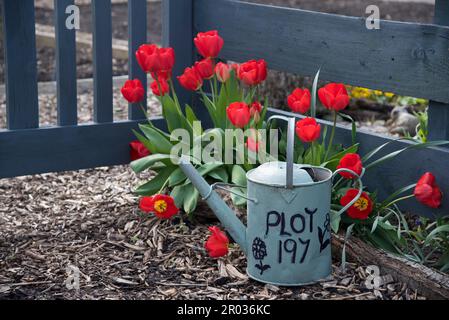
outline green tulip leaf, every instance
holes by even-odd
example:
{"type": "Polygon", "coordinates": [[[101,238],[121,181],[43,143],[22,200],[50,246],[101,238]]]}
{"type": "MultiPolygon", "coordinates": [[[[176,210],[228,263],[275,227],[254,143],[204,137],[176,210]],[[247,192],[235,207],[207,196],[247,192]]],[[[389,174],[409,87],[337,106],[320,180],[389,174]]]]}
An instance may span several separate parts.
{"type": "Polygon", "coordinates": [[[445,224],[447,225],[443,225],[439,226],[433,230],[429,233],[425,240],[425,243],[428,244],[438,236],[439,236],[443,233],[445,233],[446,238],[447,237],[447,233],[449,233],[449,224],[445,224]]]}
{"type": "Polygon", "coordinates": [[[164,117],[166,120],[169,131],[170,132],[174,131],[175,129],[182,128],[189,131],[190,135],[192,134],[192,128],[190,124],[179,109],[174,100],[170,96],[166,95],[162,99],[162,105],[164,117]]]}
{"type": "Polygon", "coordinates": [[[246,190],[241,188],[233,187],[235,188],[231,188],[231,191],[241,195],[241,196],[231,193],[231,199],[234,205],[237,206],[245,206],[247,200],[243,197],[246,197],[246,190]]]}
{"type": "Polygon", "coordinates": [[[166,164],[170,164],[170,155],[166,154],[153,154],[143,158],[133,161],[130,165],[132,169],[135,173],[139,173],[149,168],[153,165],[158,162],[163,162],[166,164]]]}
{"type": "Polygon", "coordinates": [[[232,169],[232,175],[231,179],[232,183],[237,184],[235,185],[245,186],[247,185],[246,172],[242,167],[238,165],[234,165],[232,169]]]}
{"type": "Polygon", "coordinates": [[[314,78],[312,89],[311,100],[311,117],[315,118],[316,116],[316,106],[317,98],[318,82],[321,69],[319,69],[316,74],[314,78]]]}
{"type": "Polygon", "coordinates": [[[220,167],[214,170],[209,173],[209,176],[219,181],[226,183],[229,181],[229,176],[227,171],[224,167],[220,167]]]}
{"type": "Polygon", "coordinates": [[[331,210],[330,215],[330,224],[332,229],[334,233],[338,233],[341,220],[341,215],[339,215],[337,211],[331,210]]]}
{"type": "Polygon", "coordinates": [[[169,187],[172,187],[180,184],[184,182],[186,179],[187,178],[183,171],[178,167],[177,169],[173,171],[174,172],[170,175],[169,182],[169,187]]]}
{"type": "Polygon", "coordinates": [[[163,186],[171,174],[175,169],[174,165],[170,167],[167,167],[161,170],[153,179],[146,183],[138,187],[135,191],[138,195],[143,196],[150,196],[155,194],[160,191],[160,190],[163,186]]]}
{"type": "Polygon", "coordinates": [[[175,203],[178,208],[182,208],[183,206],[185,197],[188,193],[189,189],[189,185],[185,185],[187,186],[181,185],[183,186],[175,186],[171,192],[170,194],[174,199],[175,203]]]}
{"type": "Polygon", "coordinates": [[[145,125],[140,124],[139,126],[142,131],[146,137],[147,138],[151,141],[155,148],[155,152],[152,153],[170,154],[173,145],[172,144],[168,139],[155,129],[153,127],[145,125]]]}
{"type": "Polygon", "coordinates": [[[185,212],[190,215],[192,213],[193,213],[196,208],[199,196],[199,192],[198,191],[192,184],[189,184],[185,186],[186,189],[184,197],[183,207],[185,212]]]}
{"type": "Polygon", "coordinates": [[[156,148],[155,147],[151,142],[151,141],[144,136],[135,130],[133,128],[132,130],[134,134],[137,138],[151,153],[155,153],[156,152],[156,148]]]}

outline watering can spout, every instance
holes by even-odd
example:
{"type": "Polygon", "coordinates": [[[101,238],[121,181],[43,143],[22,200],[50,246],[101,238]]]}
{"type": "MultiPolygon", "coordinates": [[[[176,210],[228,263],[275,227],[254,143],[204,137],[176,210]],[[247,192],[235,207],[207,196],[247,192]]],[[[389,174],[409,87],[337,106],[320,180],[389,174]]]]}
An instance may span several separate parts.
{"type": "Polygon", "coordinates": [[[246,228],[243,223],[239,220],[235,214],[221,198],[198,172],[190,162],[189,158],[183,157],[179,160],[179,167],[199,192],[202,198],[205,199],[211,209],[232,237],[236,243],[238,243],[241,248],[246,255],[247,248],[246,241],[246,228]]]}

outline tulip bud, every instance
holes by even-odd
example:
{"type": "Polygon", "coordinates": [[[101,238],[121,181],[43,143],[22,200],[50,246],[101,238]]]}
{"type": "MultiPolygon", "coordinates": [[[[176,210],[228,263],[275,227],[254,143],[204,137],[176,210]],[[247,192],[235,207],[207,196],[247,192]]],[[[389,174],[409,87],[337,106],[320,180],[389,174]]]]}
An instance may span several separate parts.
{"type": "Polygon", "coordinates": [[[124,98],[130,103],[137,103],[143,100],[144,94],[145,96],[145,91],[141,82],[139,79],[133,79],[135,80],[130,80],[126,81],[121,90],[121,92],[124,98]]]}
{"type": "Polygon", "coordinates": [[[203,80],[196,70],[194,69],[196,68],[186,68],[184,72],[181,76],[178,77],[178,80],[182,86],[186,89],[191,91],[195,91],[199,89],[203,84],[203,80]]]}
{"type": "Polygon", "coordinates": [[[330,83],[323,87],[318,90],[318,95],[321,102],[326,108],[331,110],[340,111],[344,109],[349,105],[350,99],[345,86],[343,84],[335,83],[330,83]]]}
{"type": "Polygon", "coordinates": [[[199,74],[202,79],[209,79],[213,77],[214,73],[214,64],[211,58],[206,58],[202,60],[195,63],[194,67],[195,71],[199,74]]]}
{"type": "Polygon", "coordinates": [[[238,128],[242,128],[246,126],[249,122],[251,117],[250,112],[248,105],[242,102],[234,102],[229,105],[226,111],[227,111],[227,115],[229,119],[234,126],[238,128]]]}
{"type": "Polygon", "coordinates": [[[230,67],[226,64],[222,62],[220,62],[216,65],[215,69],[215,73],[217,77],[218,81],[222,82],[223,83],[227,81],[229,79],[230,75],[230,67]]]}
{"type": "Polygon", "coordinates": [[[254,122],[256,125],[260,120],[261,116],[260,115],[263,108],[260,102],[253,102],[251,105],[250,110],[250,114],[252,118],[253,116],[254,122]]]}
{"type": "Polygon", "coordinates": [[[301,141],[309,143],[314,141],[318,139],[320,135],[320,130],[321,128],[314,118],[305,118],[297,122],[296,127],[296,133],[298,137],[299,137],[301,141]]]}

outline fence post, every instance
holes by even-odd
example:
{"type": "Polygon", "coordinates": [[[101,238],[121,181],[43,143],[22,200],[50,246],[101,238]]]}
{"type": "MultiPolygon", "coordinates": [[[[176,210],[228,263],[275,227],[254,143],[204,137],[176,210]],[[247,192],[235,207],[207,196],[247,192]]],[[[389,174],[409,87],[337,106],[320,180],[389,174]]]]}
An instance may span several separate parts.
{"type": "MultiPolygon", "coordinates": [[[[138,78],[142,83],[145,89],[145,93],[143,107],[147,109],[147,77],[140,67],[136,59],[135,54],[140,45],[147,43],[147,5],[146,0],[129,0],[128,5],[128,17],[129,49],[129,59],[128,63],[129,73],[129,78],[132,79],[138,78]]],[[[130,120],[138,120],[145,119],[146,116],[138,104],[129,104],[128,111],[128,116],[130,120]]]]}
{"type": "Polygon", "coordinates": [[[112,71],[112,31],[111,0],[92,0],[92,7],[93,31],[93,56],[94,90],[94,122],[99,123],[113,122],[113,94],[112,71]]]}
{"type": "MultiPolygon", "coordinates": [[[[449,140],[449,104],[433,101],[429,101],[428,118],[429,136],[429,140],[449,140]]],[[[434,23],[440,25],[449,26],[449,1],[445,0],[435,0],[435,6],[434,23]]]]}
{"type": "MultiPolygon", "coordinates": [[[[182,106],[187,103],[187,104],[191,105],[193,100],[193,94],[180,86],[176,78],[177,76],[181,75],[186,67],[190,67],[193,63],[194,59],[193,32],[193,4],[194,0],[163,0],[162,7],[163,5],[163,45],[174,48],[176,56],[176,63],[173,72],[173,80],[179,100],[182,106]]],[[[201,117],[201,113],[197,113],[197,117],[201,117]]]]}
{"type": "Polygon", "coordinates": [[[58,120],[58,125],[62,126],[77,125],[77,81],[76,66],[76,38],[75,29],[68,29],[66,25],[67,14],[65,9],[69,6],[74,4],[74,0],[54,0],[55,22],[56,46],[56,65],[58,120]]]}
{"type": "Polygon", "coordinates": [[[7,127],[12,130],[15,129],[38,128],[39,124],[39,115],[37,81],[36,43],[35,36],[35,23],[34,0],[3,0],[3,23],[6,81],[7,117],[7,127]]]}

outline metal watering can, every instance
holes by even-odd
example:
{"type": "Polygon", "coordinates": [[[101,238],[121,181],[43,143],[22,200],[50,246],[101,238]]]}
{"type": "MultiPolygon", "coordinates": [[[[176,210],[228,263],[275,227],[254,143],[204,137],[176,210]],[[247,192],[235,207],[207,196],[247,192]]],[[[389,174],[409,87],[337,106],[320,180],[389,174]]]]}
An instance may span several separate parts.
{"type": "Polygon", "coordinates": [[[247,274],[256,281],[285,286],[295,286],[309,284],[328,277],[331,273],[331,243],[330,212],[332,181],[336,174],[343,171],[353,174],[359,181],[359,195],[337,213],[341,214],[356,202],[362,193],[362,182],[356,173],[348,169],[340,169],[333,172],[327,168],[293,163],[293,154],[295,134],[295,119],[275,115],[269,121],[275,118],[288,121],[287,162],[267,162],[247,173],[247,227],[239,220],[233,212],[213,189],[220,187],[220,183],[210,186],[186,158],[181,158],[179,165],[181,169],[194,185],[232,237],[240,246],[247,257],[247,274]]]}

